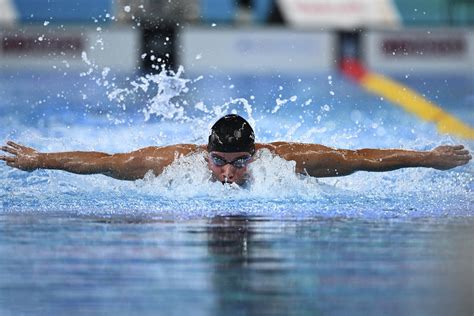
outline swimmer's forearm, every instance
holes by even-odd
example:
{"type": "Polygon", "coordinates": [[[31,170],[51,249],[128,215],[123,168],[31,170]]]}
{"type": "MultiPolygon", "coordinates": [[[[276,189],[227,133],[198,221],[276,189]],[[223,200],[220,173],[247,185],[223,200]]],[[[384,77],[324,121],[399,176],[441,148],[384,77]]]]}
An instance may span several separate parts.
{"type": "Polygon", "coordinates": [[[172,145],[161,147],[152,146],[143,148],[127,153],[108,154],[101,152],[85,152],[81,151],[48,153],[43,153],[38,151],[33,148],[8,141],[6,146],[0,146],[0,161],[4,161],[8,166],[29,172],[38,169],[49,169],[60,170],[78,174],[101,174],[122,180],[135,180],[144,178],[147,173],[151,172],[155,175],[161,174],[166,166],[170,165],[176,158],[204,149],[203,146],[197,146],[192,144],[172,145]]]}
{"type": "Polygon", "coordinates": [[[200,148],[196,145],[185,144],[183,145],[172,145],[164,147],[147,147],[132,152],[126,153],[109,154],[100,152],[81,152],[39,153],[38,164],[33,169],[41,168],[46,169],[56,169],[78,174],[101,174],[122,180],[135,180],[144,178],[147,173],[151,172],[156,176],[162,173],[165,167],[171,164],[178,157],[192,153],[200,148]]]}
{"type": "Polygon", "coordinates": [[[349,175],[357,171],[389,171],[401,168],[414,167],[435,167],[432,157],[434,151],[416,151],[393,149],[367,149],[353,150],[337,149],[315,144],[301,144],[283,143],[274,151],[278,154],[288,160],[292,160],[296,162],[296,172],[316,177],[329,177],[349,175]]]}
{"type": "Polygon", "coordinates": [[[432,151],[414,151],[408,150],[386,149],[362,149],[354,151],[355,158],[357,166],[357,170],[366,171],[390,171],[402,168],[419,167],[432,167],[432,151]]]}
{"type": "Polygon", "coordinates": [[[119,154],[110,154],[99,152],[83,152],[77,151],[75,152],[43,153],[39,154],[38,164],[36,168],[60,170],[78,174],[101,174],[121,180],[133,180],[142,179],[148,171],[154,168],[148,167],[143,163],[143,159],[131,153],[119,154]]]}
{"type": "Polygon", "coordinates": [[[469,150],[465,149],[463,145],[441,145],[429,151],[390,150],[383,150],[367,149],[356,151],[357,155],[364,157],[360,170],[373,171],[388,171],[401,168],[414,167],[426,167],[441,170],[446,170],[467,164],[472,158],[469,150]]]}
{"type": "Polygon", "coordinates": [[[437,147],[430,151],[421,151],[390,149],[368,149],[352,150],[334,149],[327,147],[317,146],[312,153],[310,148],[306,147],[307,153],[300,151],[292,152],[289,156],[290,160],[296,160],[296,171],[302,173],[317,177],[328,177],[349,175],[357,171],[374,171],[379,172],[396,170],[401,168],[420,167],[434,168],[440,170],[447,170],[468,163],[472,158],[468,151],[461,145],[450,146],[446,145],[437,147]]]}
{"type": "Polygon", "coordinates": [[[83,152],[78,151],[74,152],[43,153],[39,152],[36,169],[52,169],[65,171],[78,174],[89,174],[104,173],[107,169],[106,161],[112,155],[100,152],[83,152]]]}
{"type": "Polygon", "coordinates": [[[346,176],[358,171],[372,171],[379,172],[396,170],[401,168],[420,167],[430,167],[430,152],[421,152],[404,150],[388,149],[374,149],[344,150],[341,149],[316,155],[311,159],[307,159],[306,163],[301,164],[304,173],[314,177],[329,177],[346,176]]]}
{"type": "Polygon", "coordinates": [[[432,152],[416,151],[392,149],[362,149],[358,150],[338,150],[324,154],[319,159],[318,167],[312,169],[310,168],[306,171],[310,176],[323,177],[346,176],[358,171],[363,171],[380,172],[391,171],[403,168],[418,167],[433,167],[432,160],[432,152]]]}
{"type": "Polygon", "coordinates": [[[335,150],[319,154],[312,158],[308,159],[302,164],[300,164],[301,173],[305,173],[311,176],[320,177],[346,176],[358,171],[366,171],[379,172],[390,171],[402,168],[415,167],[430,167],[430,152],[385,149],[362,149],[360,150],[335,150]]]}

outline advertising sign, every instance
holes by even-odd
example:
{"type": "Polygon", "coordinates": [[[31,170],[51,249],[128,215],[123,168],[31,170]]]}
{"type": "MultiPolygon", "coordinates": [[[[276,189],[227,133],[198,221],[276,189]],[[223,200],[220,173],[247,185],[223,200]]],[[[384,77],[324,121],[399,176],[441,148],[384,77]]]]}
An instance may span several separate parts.
{"type": "Polygon", "coordinates": [[[126,28],[110,28],[105,29],[88,27],[71,27],[62,28],[30,27],[0,31],[0,69],[57,69],[61,70],[76,69],[82,70],[90,68],[90,63],[99,67],[108,67],[113,70],[129,72],[134,71],[138,63],[139,35],[137,31],[126,28]],[[83,59],[87,55],[87,62],[83,59]]]}
{"type": "Polygon", "coordinates": [[[390,31],[373,31],[368,33],[363,38],[363,51],[366,52],[366,61],[369,67],[373,69],[381,69],[399,71],[405,71],[409,70],[418,71],[474,71],[474,33],[467,30],[459,29],[436,29],[422,30],[418,29],[416,30],[390,31]]]}
{"type": "Polygon", "coordinates": [[[293,26],[300,27],[322,27],[351,29],[355,27],[392,27],[400,25],[400,18],[397,10],[392,0],[294,0],[277,0],[281,13],[286,21],[293,26]]]}
{"type": "Polygon", "coordinates": [[[329,70],[335,66],[334,51],[335,36],[327,32],[301,32],[284,29],[245,29],[231,30],[199,28],[185,30],[181,37],[179,56],[179,62],[187,70],[206,73],[213,72],[244,72],[248,73],[289,72],[313,72],[319,70],[329,70]]]}

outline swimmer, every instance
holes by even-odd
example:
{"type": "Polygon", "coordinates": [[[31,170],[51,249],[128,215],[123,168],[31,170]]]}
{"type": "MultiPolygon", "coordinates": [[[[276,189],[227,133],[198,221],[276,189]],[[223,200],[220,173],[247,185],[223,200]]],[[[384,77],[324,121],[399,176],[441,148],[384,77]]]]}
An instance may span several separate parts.
{"type": "Polygon", "coordinates": [[[429,151],[417,151],[394,149],[362,149],[358,150],[336,149],[317,144],[282,142],[275,142],[264,144],[256,143],[253,129],[245,119],[237,115],[231,114],[220,118],[212,127],[207,145],[181,144],[158,147],[148,147],[127,153],[110,154],[99,152],[85,152],[81,151],[49,153],[43,153],[31,148],[9,141],[0,149],[7,154],[0,155],[0,160],[5,161],[8,166],[26,171],[32,171],[38,169],[56,169],[78,174],[101,174],[122,180],[135,180],[143,178],[150,171],[157,176],[178,157],[201,152],[206,155],[207,165],[212,174],[213,180],[228,183],[244,184],[249,176],[248,166],[257,158],[255,152],[264,149],[287,160],[296,162],[295,172],[315,177],[329,177],[349,175],[357,171],[373,171],[380,172],[412,167],[423,167],[444,170],[467,164],[472,158],[469,152],[461,145],[437,147],[429,151]]]}

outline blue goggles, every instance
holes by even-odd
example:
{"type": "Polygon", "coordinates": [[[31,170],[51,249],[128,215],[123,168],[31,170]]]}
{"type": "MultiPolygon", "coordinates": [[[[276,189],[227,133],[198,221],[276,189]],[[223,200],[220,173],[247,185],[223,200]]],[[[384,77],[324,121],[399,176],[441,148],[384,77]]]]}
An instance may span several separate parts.
{"type": "Polygon", "coordinates": [[[217,155],[210,153],[209,157],[212,163],[217,166],[221,167],[227,164],[229,164],[239,169],[244,168],[249,163],[253,156],[249,155],[245,156],[237,158],[237,159],[230,161],[225,160],[224,158],[217,155]]]}

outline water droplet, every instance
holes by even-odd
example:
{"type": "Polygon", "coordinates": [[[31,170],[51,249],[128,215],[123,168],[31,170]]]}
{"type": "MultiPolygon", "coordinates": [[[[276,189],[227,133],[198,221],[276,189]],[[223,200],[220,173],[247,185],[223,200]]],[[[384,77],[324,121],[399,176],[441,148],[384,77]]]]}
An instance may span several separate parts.
{"type": "Polygon", "coordinates": [[[322,110],[327,112],[330,111],[330,106],[327,104],[323,105],[321,108],[322,110]]]}

